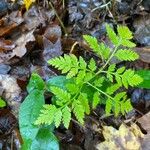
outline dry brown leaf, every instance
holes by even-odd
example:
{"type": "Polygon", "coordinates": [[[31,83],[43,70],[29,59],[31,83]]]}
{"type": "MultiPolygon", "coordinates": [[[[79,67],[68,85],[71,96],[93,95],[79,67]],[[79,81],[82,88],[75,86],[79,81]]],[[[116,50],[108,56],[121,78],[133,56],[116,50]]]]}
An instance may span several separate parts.
{"type": "Polygon", "coordinates": [[[141,126],[147,133],[144,137],[144,138],[141,143],[142,143],[142,150],[149,150],[150,148],[150,112],[146,114],[137,120],[140,124],[141,126]]]}
{"type": "Polygon", "coordinates": [[[116,129],[110,126],[104,126],[103,131],[103,135],[105,139],[105,141],[101,143],[96,146],[98,150],[108,150],[106,149],[113,150],[140,150],[141,146],[140,139],[143,138],[144,135],[143,134],[140,130],[138,126],[135,124],[134,124],[130,127],[127,126],[123,124],[119,127],[119,130],[116,129]]]}

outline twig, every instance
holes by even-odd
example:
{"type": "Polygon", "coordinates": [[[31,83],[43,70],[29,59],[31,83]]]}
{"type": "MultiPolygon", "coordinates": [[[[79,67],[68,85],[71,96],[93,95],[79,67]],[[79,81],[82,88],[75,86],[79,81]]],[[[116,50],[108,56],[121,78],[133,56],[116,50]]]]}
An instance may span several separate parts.
{"type": "Polygon", "coordinates": [[[68,36],[68,34],[63,23],[58,14],[51,1],[48,2],[50,3],[48,3],[50,7],[54,10],[56,16],[60,23],[62,28],[63,28],[65,35],[66,36],[68,36]]]}

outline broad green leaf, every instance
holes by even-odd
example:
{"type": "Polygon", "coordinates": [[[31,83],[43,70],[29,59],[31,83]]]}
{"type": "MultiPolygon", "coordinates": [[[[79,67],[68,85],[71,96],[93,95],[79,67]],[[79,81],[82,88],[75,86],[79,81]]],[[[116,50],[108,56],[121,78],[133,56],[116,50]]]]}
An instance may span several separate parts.
{"type": "Polygon", "coordinates": [[[72,79],[66,79],[66,77],[64,76],[55,76],[51,78],[47,81],[46,85],[47,84],[48,89],[49,91],[51,86],[55,86],[65,90],[67,90],[66,87],[66,85],[71,83],[72,85],[73,81],[72,79]]]}
{"type": "Polygon", "coordinates": [[[0,108],[5,107],[6,106],[6,102],[0,97],[0,108]]]}
{"type": "Polygon", "coordinates": [[[58,141],[56,137],[48,127],[42,127],[38,132],[36,137],[33,141],[31,147],[31,149],[29,150],[59,150],[59,145],[58,141]]]}
{"type": "Polygon", "coordinates": [[[34,73],[31,75],[31,77],[29,83],[27,86],[27,90],[29,94],[32,90],[36,89],[42,91],[44,90],[45,86],[45,82],[43,80],[38,74],[34,73]]]}
{"type": "Polygon", "coordinates": [[[150,89],[150,70],[139,70],[135,72],[137,73],[135,74],[138,74],[142,79],[143,77],[143,82],[136,86],[142,88],[150,89]]]}
{"type": "Polygon", "coordinates": [[[33,139],[34,139],[39,129],[35,124],[34,126],[34,123],[38,117],[39,113],[40,115],[40,110],[42,109],[44,102],[44,96],[42,91],[37,90],[33,90],[32,93],[29,94],[23,102],[20,107],[19,114],[19,124],[20,130],[22,137],[28,139],[28,138],[33,139]]]}

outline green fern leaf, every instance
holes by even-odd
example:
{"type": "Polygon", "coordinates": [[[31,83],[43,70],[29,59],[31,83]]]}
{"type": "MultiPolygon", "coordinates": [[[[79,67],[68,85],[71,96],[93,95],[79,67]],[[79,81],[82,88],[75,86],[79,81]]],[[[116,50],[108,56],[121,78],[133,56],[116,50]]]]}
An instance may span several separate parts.
{"type": "Polygon", "coordinates": [[[78,73],[78,74],[76,78],[76,84],[84,83],[83,82],[86,75],[85,70],[80,70],[78,73]]]}
{"type": "Polygon", "coordinates": [[[72,94],[76,94],[79,90],[79,88],[76,84],[70,83],[66,85],[67,90],[72,94]]]}
{"type": "Polygon", "coordinates": [[[108,72],[114,72],[116,67],[116,65],[115,64],[111,64],[108,68],[108,72]]]}
{"type": "Polygon", "coordinates": [[[121,49],[117,51],[115,55],[119,60],[124,61],[133,61],[138,59],[139,57],[139,55],[135,52],[131,50],[125,50],[121,49]]]}
{"type": "Polygon", "coordinates": [[[120,67],[122,68],[117,69],[116,73],[118,74],[122,74],[125,70],[127,68],[124,67],[120,67]]]}
{"type": "Polygon", "coordinates": [[[56,101],[57,105],[62,106],[67,102],[70,101],[71,97],[70,93],[69,93],[66,91],[58,87],[52,86],[50,88],[51,92],[55,95],[58,100],[56,101]]]}
{"type": "Polygon", "coordinates": [[[115,115],[116,118],[119,114],[121,110],[120,103],[115,102],[113,106],[114,106],[114,110],[113,111],[115,115]]]}
{"type": "Polygon", "coordinates": [[[95,92],[93,96],[92,108],[95,109],[100,102],[100,98],[98,97],[100,97],[100,93],[99,92],[95,92]]]}
{"type": "Polygon", "coordinates": [[[105,109],[106,116],[108,116],[112,113],[111,112],[113,106],[112,101],[111,99],[107,99],[105,109]]]}
{"type": "Polygon", "coordinates": [[[128,85],[133,86],[135,86],[141,83],[143,80],[139,75],[135,74],[133,70],[129,69],[127,70],[126,70],[122,76],[122,82],[124,86],[124,87],[128,88],[128,85]]]}
{"type": "Polygon", "coordinates": [[[69,107],[67,106],[65,106],[62,110],[62,120],[65,127],[66,128],[68,129],[71,119],[71,111],[69,107]]]}
{"type": "Polygon", "coordinates": [[[122,39],[121,44],[126,47],[133,48],[137,45],[136,44],[128,40],[123,40],[122,39]]]}
{"type": "Polygon", "coordinates": [[[54,116],[57,110],[58,109],[54,106],[56,105],[44,105],[43,107],[45,108],[41,110],[41,113],[37,119],[35,123],[36,125],[43,124],[48,124],[48,125],[52,124],[54,120],[54,116]]]}
{"type": "Polygon", "coordinates": [[[104,58],[105,60],[109,58],[110,54],[110,48],[105,45],[104,43],[100,43],[99,46],[100,52],[101,50],[102,58],[104,58]]]}
{"type": "Polygon", "coordinates": [[[98,50],[99,49],[99,45],[97,39],[95,37],[88,35],[83,35],[84,40],[89,44],[90,48],[94,50],[98,50]]]}
{"type": "Polygon", "coordinates": [[[78,100],[74,100],[74,102],[72,104],[73,112],[75,115],[75,116],[80,123],[83,124],[84,122],[84,118],[85,114],[84,113],[84,109],[80,101],[78,100]]]}
{"type": "Polygon", "coordinates": [[[58,112],[57,110],[54,116],[54,122],[57,129],[59,126],[60,126],[62,118],[62,113],[60,109],[58,109],[58,112]]]}
{"type": "Polygon", "coordinates": [[[79,67],[79,63],[77,58],[76,56],[72,54],[68,55],[65,54],[64,57],[60,56],[61,57],[54,58],[49,60],[48,63],[49,64],[53,66],[59,70],[63,71],[61,72],[63,73],[67,73],[68,71],[67,78],[71,78],[75,76],[78,72],[79,67]]]}
{"type": "Polygon", "coordinates": [[[91,71],[95,71],[97,67],[96,64],[95,60],[92,58],[91,57],[88,67],[91,71]]]}
{"type": "Polygon", "coordinates": [[[111,86],[107,88],[106,93],[108,93],[110,95],[114,94],[114,92],[115,92],[122,86],[119,84],[115,84],[111,85],[111,86]]]}
{"type": "Polygon", "coordinates": [[[126,113],[130,112],[133,108],[131,104],[131,100],[129,99],[125,101],[124,106],[126,113]]]}
{"type": "Polygon", "coordinates": [[[119,38],[118,37],[112,28],[107,24],[106,27],[107,33],[109,38],[114,45],[117,45],[119,41],[119,38]]]}
{"type": "Polygon", "coordinates": [[[79,60],[80,69],[86,70],[87,63],[86,63],[84,59],[83,59],[80,55],[79,60]]]}
{"type": "Polygon", "coordinates": [[[129,40],[133,38],[132,33],[127,26],[117,26],[118,35],[123,39],[125,39],[129,40]]]}
{"type": "Polygon", "coordinates": [[[84,39],[88,44],[93,51],[100,57],[106,59],[108,59],[110,52],[110,48],[104,45],[106,44],[103,43],[99,44],[96,38],[88,35],[84,35],[83,37],[84,39]]]}
{"type": "Polygon", "coordinates": [[[105,77],[100,77],[96,79],[93,81],[94,86],[99,87],[101,87],[102,86],[105,79],[105,77]]]}
{"type": "Polygon", "coordinates": [[[87,94],[83,93],[81,93],[78,98],[78,99],[81,103],[84,109],[84,111],[88,116],[90,113],[90,109],[89,102],[87,98],[87,94]]]}

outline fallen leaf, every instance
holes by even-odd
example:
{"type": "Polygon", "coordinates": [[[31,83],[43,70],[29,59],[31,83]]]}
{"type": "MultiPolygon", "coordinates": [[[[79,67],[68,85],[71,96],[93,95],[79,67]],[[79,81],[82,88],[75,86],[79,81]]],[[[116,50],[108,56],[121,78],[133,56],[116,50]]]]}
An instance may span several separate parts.
{"type": "Polygon", "coordinates": [[[0,75],[0,87],[2,90],[2,92],[0,96],[4,97],[4,98],[6,101],[8,105],[8,107],[9,105],[11,109],[12,107],[12,112],[17,116],[19,110],[20,102],[22,98],[20,95],[21,94],[21,90],[17,83],[16,79],[13,77],[9,75],[0,75]]]}
{"type": "Polygon", "coordinates": [[[56,25],[55,25],[48,27],[44,34],[43,38],[44,52],[43,51],[44,60],[47,61],[52,58],[58,56],[62,55],[63,51],[62,53],[61,39],[61,35],[62,35],[60,26],[56,25]]]}
{"type": "Polygon", "coordinates": [[[141,126],[147,133],[144,137],[144,139],[142,141],[142,150],[149,150],[150,146],[150,112],[146,114],[137,120],[138,122],[138,124],[139,122],[141,126]]]}
{"type": "Polygon", "coordinates": [[[11,50],[15,48],[15,44],[10,40],[0,39],[0,52],[6,52],[11,50]]]}
{"type": "Polygon", "coordinates": [[[103,135],[105,139],[105,141],[101,143],[96,146],[98,150],[107,150],[105,149],[114,150],[124,150],[122,149],[129,150],[140,150],[141,145],[140,140],[144,136],[139,127],[135,124],[131,125],[131,127],[125,126],[127,125],[122,124],[119,128],[118,130],[110,126],[104,126],[103,129],[103,135]]]}
{"type": "Polygon", "coordinates": [[[20,35],[20,36],[15,42],[17,46],[15,49],[13,49],[14,56],[17,56],[21,58],[23,56],[24,56],[27,50],[26,47],[27,43],[31,41],[35,41],[35,39],[33,35],[33,29],[32,31],[24,33],[25,34],[20,35]]]}

